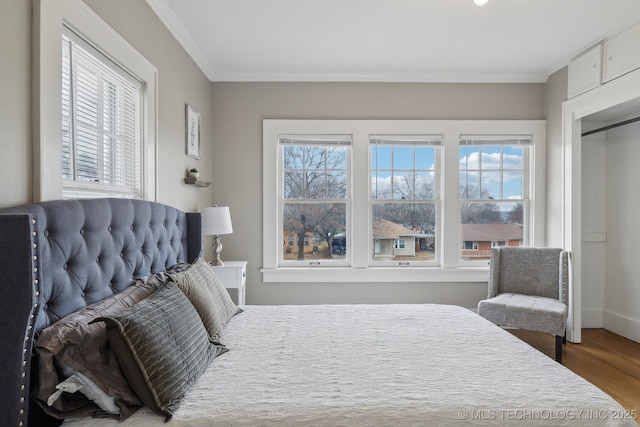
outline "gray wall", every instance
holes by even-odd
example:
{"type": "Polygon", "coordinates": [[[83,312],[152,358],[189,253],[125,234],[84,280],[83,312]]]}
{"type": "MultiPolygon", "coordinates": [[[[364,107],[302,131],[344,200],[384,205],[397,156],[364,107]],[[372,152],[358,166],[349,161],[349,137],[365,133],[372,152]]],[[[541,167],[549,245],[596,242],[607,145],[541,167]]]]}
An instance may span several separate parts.
{"type": "Polygon", "coordinates": [[[247,302],[253,304],[310,303],[403,303],[426,302],[449,303],[474,308],[479,300],[486,297],[486,283],[447,284],[431,283],[343,283],[303,284],[263,283],[260,271],[262,261],[262,118],[309,119],[545,119],[545,84],[428,84],[382,83],[212,83],[214,201],[220,205],[230,205],[234,226],[234,233],[224,237],[223,260],[248,260],[247,302]]]}
{"type": "MultiPolygon", "coordinates": [[[[169,204],[187,211],[196,211],[212,203],[212,191],[185,185],[183,179],[187,168],[197,167],[204,179],[210,179],[212,174],[211,161],[211,120],[205,119],[202,123],[202,160],[198,161],[185,156],[184,127],[184,105],[189,102],[206,118],[211,117],[210,84],[208,80],[143,0],[86,0],[88,5],[158,69],[158,201],[169,204]]],[[[2,155],[0,162],[0,181],[3,185],[0,191],[0,206],[9,206],[32,202],[31,95],[31,0],[3,0],[0,9],[0,57],[4,58],[0,63],[0,72],[3,82],[0,88],[0,128],[2,155]]]]}
{"type": "Polygon", "coordinates": [[[0,207],[29,203],[32,197],[31,116],[31,2],[23,0],[3,0],[0,9],[0,67],[0,146],[2,154],[0,158],[0,207]]]}

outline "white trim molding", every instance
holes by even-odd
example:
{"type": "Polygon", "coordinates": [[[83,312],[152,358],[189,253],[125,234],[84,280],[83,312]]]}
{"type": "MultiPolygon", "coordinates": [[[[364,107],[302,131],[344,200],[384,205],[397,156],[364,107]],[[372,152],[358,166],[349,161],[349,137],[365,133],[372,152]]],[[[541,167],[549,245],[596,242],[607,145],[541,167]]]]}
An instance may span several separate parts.
{"type": "MultiPolygon", "coordinates": [[[[640,69],[611,81],[606,84],[564,102],[562,108],[563,162],[563,247],[572,253],[573,267],[573,282],[569,292],[569,312],[567,328],[567,339],[572,342],[581,343],[582,313],[582,250],[581,245],[584,238],[582,228],[582,127],[581,123],[582,119],[588,116],[633,100],[640,98],[640,69]]],[[[594,237],[602,239],[607,237],[600,235],[594,237]]]]}
{"type": "Polygon", "coordinates": [[[60,199],[62,195],[61,134],[62,63],[61,58],[63,24],[79,33],[103,53],[137,77],[144,83],[143,107],[144,111],[142,134],[145,158],[143,166],[143,198],[147,200],[157,200],[156,187],[157,158],[156,154],[157,138],[157,68],[142,55],[81,0],[35,0],[33,11],[33,95],[34,201],[60,199]]]}

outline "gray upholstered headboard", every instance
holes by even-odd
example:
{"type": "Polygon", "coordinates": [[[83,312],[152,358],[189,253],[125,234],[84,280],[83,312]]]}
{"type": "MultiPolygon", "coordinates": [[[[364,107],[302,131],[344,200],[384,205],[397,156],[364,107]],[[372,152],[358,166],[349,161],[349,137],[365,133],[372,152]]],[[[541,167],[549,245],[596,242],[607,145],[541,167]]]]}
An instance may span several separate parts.
{"type": "Polygon", "coordinates": [[[0,346],[0,414],[3,426],[23,426],[44,424],[34,405],[29,406],[31,350],[39,332],[57,320],[85,306],[101,300],[130,286],[136,278],[163,271],[180,262],[193,262],[202,252],[201,218],[199,213],[186,213],[174,208],[154,202],[125,199],[85,199],[81,200],[58,200],[0,210],[0,346]]]}

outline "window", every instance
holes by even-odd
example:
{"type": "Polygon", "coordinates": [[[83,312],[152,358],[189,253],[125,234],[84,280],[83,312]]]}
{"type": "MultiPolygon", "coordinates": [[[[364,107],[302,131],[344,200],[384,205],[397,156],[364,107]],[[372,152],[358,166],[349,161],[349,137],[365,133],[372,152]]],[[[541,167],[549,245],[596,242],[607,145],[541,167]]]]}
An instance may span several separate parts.
{"type": "Polygon", "coordinates": [[[141,109],[142,83],[67,29],[62,36],[62,159],[63,197],[109,196],[140,198],[142,191],[141,109]]]}
{"type": "Polygon", "coordinates": [[[485,282],[488,278],[488,266],[484,255],[492,247],[513,244],[544,245],[544,169],[545,121],[304,120],[263,120],[263,282],[485,282]],[[496,230],[504,226],[518,233],[514,238],[496,230]]]}
{"type": "Polygon", "coordinates": [[[509,135],[462,135],[459,148],[460,158],[460,184],[461,240],[466,241],[475,241],[474,248],[463,247],[460,256],[462,262],[471,261],[486,261],[490,258],[491,248],[497,246],[497,241],[502,241],[508,246],[520,246],[527,245],[527,220],[524,213],[528,211],[529,151],[532,140],[532,135],[513,136],[509,135]]]}
{"type": "Polygon", "coordinates": [[[34,22],[39,22],[33,41],[33,47],[38,66],[34,71],[34,94],[37,104],[34,114],[34,201],[57,199],[64,197],[91,197],[95,196],[136,197],[156,201],[156,109],[157,69],[142,55],[81,1],[57,1],[35,0],[34,5],[34,22]],[[122,141],[137,140],[138,146],[130,150],[123,148],[122,141]],[[124,95],[133,87],[135,95],[124,95]],[[60,65],[63,57],[67,57],[66,65],[60,65]],[[132,175],[128,172],[132,167],[138,171],[132,175]],[[95,146],[87,145],[88,141],[95,141],[95,146]],[[106,71],[100,68],[107,64],[106,71]]]}
{"type": "Polygon", "coordinates": [[[316,265],[328,263],[344,262],[347,258],[346,250],[337,253],[332,249],[334,236],[347,233],[347,215],[349,211],[350,193],[350,175],[349,171],[351,135],[283,135],[279,137],[281,161],[279,203],[279,224],[283,237],[282,241],[288,243],[279,249],[279,265],[296,264],[316,265]],[[297,245],[291,245],[295,237],[297,245]]]}
{"type": "Polygon", "coordinates": [[[392,136],[372,135],[370,152],[371,162],[370,172],[371,194],[371,237],[374,248],[371,261],[372,265],[407,263],[420,263],[436,261],[435,232],[438,228],[437,220],[439,171],[436,165],[439,163],[441,137],[425,135],[396,135],[392,136]]]}

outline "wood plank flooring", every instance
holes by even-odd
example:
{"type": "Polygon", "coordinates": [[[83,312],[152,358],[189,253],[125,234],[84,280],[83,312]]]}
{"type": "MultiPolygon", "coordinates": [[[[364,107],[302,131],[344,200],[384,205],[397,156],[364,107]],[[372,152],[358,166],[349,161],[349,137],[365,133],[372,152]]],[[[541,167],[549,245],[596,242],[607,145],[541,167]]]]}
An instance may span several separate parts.
{"type": "MultiPolygon", "coordinates": [[[[636,420],[640,425],[640,343],[625,338],[604,329],[582,329],[582,343],[578,344],[567,342],[563,349],[563,365],[592,383],[607,393],[620,403],[625,409],[639,413],[636,420]]],[[[555,345],[554,337],[547,334],[521,330],[508,330],[513,334],[550,357],[554,359],[555,345]]]]}

